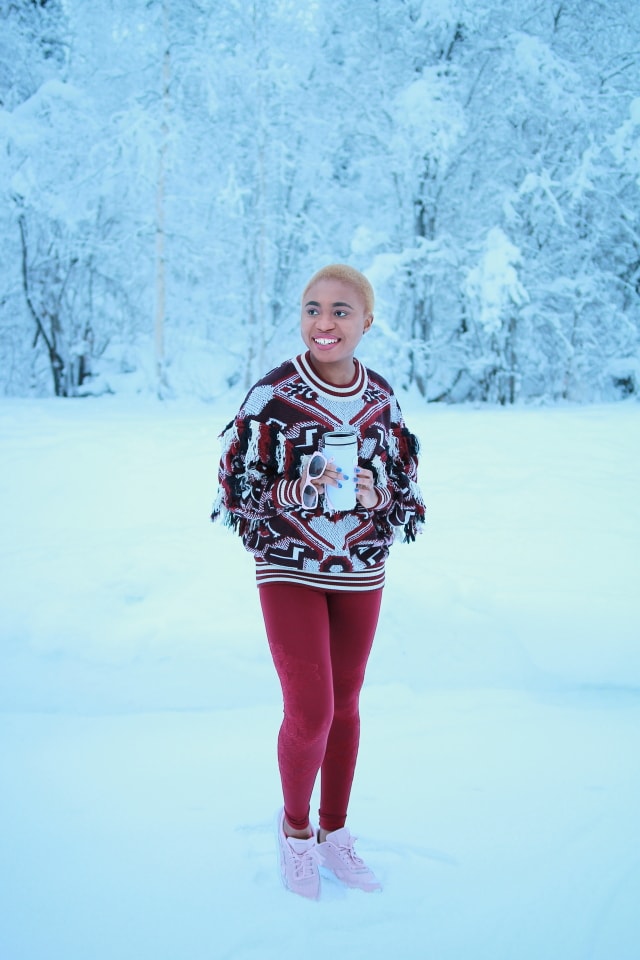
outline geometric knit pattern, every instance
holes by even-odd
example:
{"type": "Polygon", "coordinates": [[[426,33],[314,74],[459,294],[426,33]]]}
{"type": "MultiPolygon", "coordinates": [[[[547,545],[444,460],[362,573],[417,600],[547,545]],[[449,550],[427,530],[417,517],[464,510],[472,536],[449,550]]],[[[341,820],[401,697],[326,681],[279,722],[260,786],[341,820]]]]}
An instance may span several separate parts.
{"type": "Polygon", "coordinates": [[[382,566],[397,534],[412,542],[425,520],[425,507],[417,484],[418,442],[406,427],[394,393],[385,379],[355,360],[355,377],[348,386],[336,387],[320,379],[312,367],[307,353],[279,365],[253,386],[234,419],[221,434],[223,448],[218,477],[219,488],[211,519],[220,519],[239,533],[246,549],[268,568],[340,577],[369,572],[382,566]],[[347,426],[358,435],[358,465],[373,471],[378,499],[375,509],[366,509],[358,503],[351,511],[333,511],[322,494],[313,511],[300,504],[300,478],[308,458],[323,447],[323,434],[347,426]]]}

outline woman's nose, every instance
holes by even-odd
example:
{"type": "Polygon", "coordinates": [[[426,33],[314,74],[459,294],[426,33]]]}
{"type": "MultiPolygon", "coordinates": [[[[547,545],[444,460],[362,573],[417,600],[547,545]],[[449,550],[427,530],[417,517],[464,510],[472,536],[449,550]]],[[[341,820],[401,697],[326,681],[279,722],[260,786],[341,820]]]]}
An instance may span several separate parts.
{"type": "Polygon", "coordinates": [[[321,313],[318,317],[316,323],[324,329],[329,329],[333,327],[335,322],[332,313],[321,313]]]}

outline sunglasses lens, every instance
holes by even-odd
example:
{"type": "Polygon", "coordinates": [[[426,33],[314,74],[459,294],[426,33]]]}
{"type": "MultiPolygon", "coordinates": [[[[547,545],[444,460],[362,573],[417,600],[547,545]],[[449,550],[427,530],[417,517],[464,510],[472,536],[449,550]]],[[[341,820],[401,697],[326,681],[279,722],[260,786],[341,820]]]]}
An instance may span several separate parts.
{"type": "Polygon", "coordinates": [[[309,463],[308,470],[308,475],[314,478],[320,477],[324,471],[326,463],[325,458],[320,454],[314,454],[309,463]]]}
{"type": "Polygon", "coordinates": [[[307,484],[302,491],[302,504],[307,509],[313,509],[317,506],[318,496],[316,488],[312,484],[307,484]]]}

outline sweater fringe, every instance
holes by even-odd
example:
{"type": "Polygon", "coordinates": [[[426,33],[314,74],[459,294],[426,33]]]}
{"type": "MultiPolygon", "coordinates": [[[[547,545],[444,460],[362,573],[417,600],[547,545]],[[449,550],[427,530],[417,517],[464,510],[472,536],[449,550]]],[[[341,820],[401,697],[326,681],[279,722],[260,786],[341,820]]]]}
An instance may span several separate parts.
{"type": "Polygon", "coordinates": [[[425,518],[424,515],[415,514],[406,522],[403,529],[404,533],[402,540],[403,543],[410,543],[415,542],[418,534],[422,533],[425,522],[425,518]]]}
{"type": "Polygon", "coordinates": [[[226,507],[218,505],[215,503],[210,518],[213,523],[220,520],[223,526],[229,529],[234,533],[241,537],[247,526],[247,521],[242,517],[229,511],[226,507]]]}

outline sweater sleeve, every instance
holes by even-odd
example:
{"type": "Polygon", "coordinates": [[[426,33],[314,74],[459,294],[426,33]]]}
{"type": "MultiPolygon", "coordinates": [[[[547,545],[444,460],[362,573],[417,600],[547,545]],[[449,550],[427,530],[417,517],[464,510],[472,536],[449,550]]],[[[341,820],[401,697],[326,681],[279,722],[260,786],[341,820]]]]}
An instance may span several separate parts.
{"type": "Polygon", "coordinates": [[[242,412],[227,426],[221,435],[223,448],[218,471],[218,495],[213,507],[212,521],[221,516],[227,525],[242,528],[242,521],[250,522],[267,518],[299,506],[300,489],[300,478],[290,476],[291,470],[285,437],[280,424],[242,416],[242,412]]]}
{"type": "Polygon", "coordinates": [[[394,527],[403,529],[405,542],[414,541],[424,524],[426,511],[421,492],[418,486],[418,466],[419,442],[416,436],[410,432],[405,423],[395,397],[393,397],[391,421],[386,454],[378,463],[373,463],[377,473],[376,488],[380,499],[374,511],[381,515],[394,527]]]}

